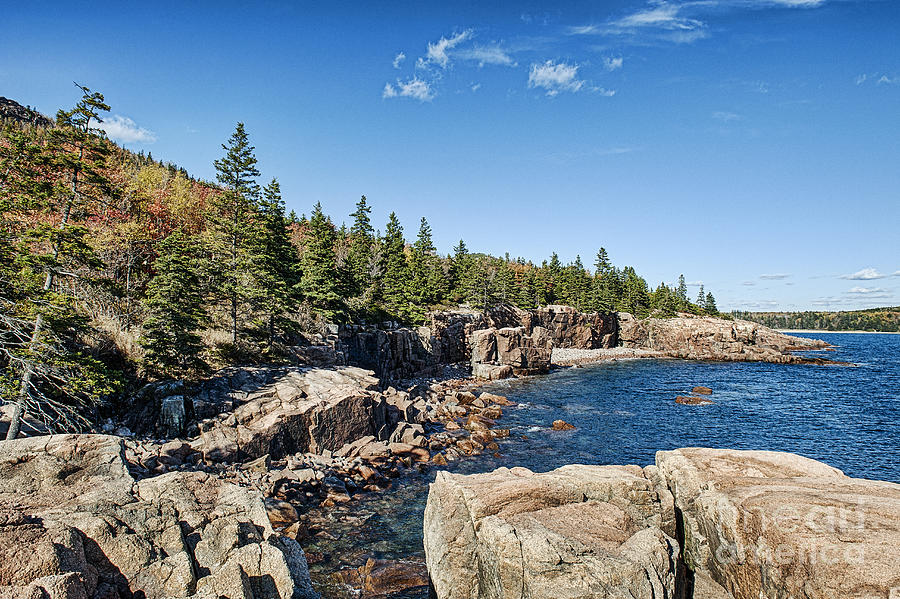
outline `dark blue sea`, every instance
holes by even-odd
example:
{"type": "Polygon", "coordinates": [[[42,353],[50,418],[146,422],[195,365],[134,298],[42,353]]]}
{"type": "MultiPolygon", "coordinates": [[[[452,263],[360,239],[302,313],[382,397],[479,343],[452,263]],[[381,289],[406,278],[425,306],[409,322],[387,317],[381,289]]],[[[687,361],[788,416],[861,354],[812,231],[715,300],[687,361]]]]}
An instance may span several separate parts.
{"type": "MultiPolygon", "coordinates": [[[[844,471],[849,476],[900,482],[900,334],[817,333],[813,336],[835,345],[835,351],[811,354],[849,363],[853,366],[780,365],[757,363],[723,363],[670,360],[637,360],[610,362],[555,371],[547,375],[492,384],[484,390],[504,395],[519,405],[506,409],[498,425],[511,430],[510,438],[501,442],[500,458],[487,454],[452,463],[449,470],[468,473],[488,471],[501,466],[523,466],[541,472],[569,464],[653,464],[656,451],[689,446],[787,451],[823,461],[844,471]],[[686,395],[697,385],[711,387],[713,405],[691,406],[674,403],[675,396],[686,395]],[[562,419],[577,427],[572,431],[554,431],[549,428],[555,419],[562,419]]],[[[396,481],[394,489],[355,508],[357,517],[343,542],[337,541],[343,558],[321,566],[334,569],[363,555],[389,559],[422,559],[421,528],[428,483],[435,477],[433,472],[396,481]]]]}

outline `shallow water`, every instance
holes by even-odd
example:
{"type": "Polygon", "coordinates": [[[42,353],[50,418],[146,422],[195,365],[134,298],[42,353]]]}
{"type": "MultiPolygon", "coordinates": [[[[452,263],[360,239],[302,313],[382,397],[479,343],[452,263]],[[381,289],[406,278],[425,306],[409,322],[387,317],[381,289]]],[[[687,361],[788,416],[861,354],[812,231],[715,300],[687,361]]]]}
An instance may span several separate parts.
{"type": "MultiPolygon", "coordinates": [[[[691,446],[788,451],[819,460],[843,470],[849,476],[900,482],[900,335],[818,333],[814,336],[836,345],[836,352],[811,354],[853,363],[857,366],[827,366],[697,362],[674,360],[638,360],[611,362],[555,371],[549,375],[496,383],[484,388],[520,403],[507,409],[498,425],[512,429],[510,438],[500,442],[500,458],[487,454],[451,464],[449,470],[468,473],[488,471],[501,466],[523,466],[539,472],[570,464],[652,464],[656,451],[691,446]],[[697,384],[713,388],[712,406],[687,406],[674,403],[675,396],[688,394],[697,384]],[[551,431],[550,424],[560,418],[577,426],[574,431],[551,431]]],[[[333,558],[316,569],[320,575],[343,564],[358,565],[361,553],[384,559],[423,559],[421,527],[428,482],[434,479],[434,472],[406,477],[383,496],[352,504],[352,511],[369,515],[365,523],[335,528],[340,539],[320,543],[317,550],[331,551],[333,558]]],[[[343,596],[330,589],[323,589],[327,597],[343,596]]],[[[426,597],[424,590],[403,597],[426,597]]]]}

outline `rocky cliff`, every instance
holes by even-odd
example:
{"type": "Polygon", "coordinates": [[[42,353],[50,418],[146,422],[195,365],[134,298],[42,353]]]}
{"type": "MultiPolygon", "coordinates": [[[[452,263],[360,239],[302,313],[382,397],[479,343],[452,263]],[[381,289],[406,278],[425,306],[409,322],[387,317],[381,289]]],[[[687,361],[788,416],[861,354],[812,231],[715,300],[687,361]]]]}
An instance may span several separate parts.
{"type": "Polygon", "coordinates": [[[786,335],[752,322],[740,320],[728,320],[710,317],[682,317],[666,319],[636,319],[628,313],[618,313],[618,339],[622,347],[659,351],[671,357],[690,359],[726,361],[758,361],[778,363],[827,362],[793,355],[791,352],[825,349],[830,345],[822,341],[786,335]]]}
{"type": "Polygon", "coordinates": [[[311,587],[304,553],[296,541],[274,533],[261,497],[253,491],[224,482],[201,472],[176,472],[136,482],[128,472],[121,438],[102,435],[61,435],[0,442],[0,598],[88,599],[167,598],[222,599],[251,599],[265,597],[301,599],[318,597],[311,587]]]}
{"type": "Polygon", "coordinates": [[[833,467],[792,454],[691,448],[657,453],[655,466],[568,466],[541,475],[519,467],[466,476],[440,472],[430,488],[424,523],[426,558],[433,587],[439,599],[524,598],[528,597],[645,599],[874,598],[892,599],[900,588],[900,484],[849,478],[833,467]]]}
{"type": "Polygon", "coordinates": [[[0,122],[5,121],[10,121],[42,127],[47,127],[53,124],[51,119],[33,110],[22,105],[15,101],[4,97],[0,97],[0,122]]]}

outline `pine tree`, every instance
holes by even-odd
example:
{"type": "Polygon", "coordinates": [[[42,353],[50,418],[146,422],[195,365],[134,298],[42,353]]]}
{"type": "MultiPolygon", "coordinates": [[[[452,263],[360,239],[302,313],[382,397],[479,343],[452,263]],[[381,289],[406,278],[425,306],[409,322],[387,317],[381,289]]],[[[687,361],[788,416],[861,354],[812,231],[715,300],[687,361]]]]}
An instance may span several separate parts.
{"type": "Polygon", "coordinates": [[[699,290],[698,296],[696,302],[697,307],[702,311],[706,311],[706,297],[703,284],[701,284],[699,290]]]}
{"type": "Polygon", "coordinates": [[[642,318],[648,316],[650,305],[650,300],[648,288],[645,280],[637,275],[633,267],[628,266],[623,269],[623,278],[624,294],[622,300],[622,308],[637,317],[642,318]]]}
{"type": "Polygon", "coordinates": [[[197,331],[206,318],[197,272],[195,249],[180,229],[173,232],[158,245],[159,255],[153,266],[156,274],[148,284],[146,297],[143,303],[147,312],[141,343],[145,350],[145,362],[152,371],[168,376],[190,374],[205,370],[206,366],[201,357],[203,346],[197,331]]]}
{"type": "Polygon", "coordinates": [[[314,310],[330,320],[339,315],[344,309],[342,298],[338,292],[339,286],[339,276],[335,260],[335,244],[337,236],[334,226],[328,217],[323,213],[321,203],[316,203],[308,224],[309,229],[302,260],[302,275],[300,285],[303,296],[310,304],[314,310]]]}
{"type": "Polygon", "coordinates": [[[214,253],[222,255],[214,258],[215,271],[218,276],[217,292],[228,304],[232,344],[237,344],[238,340],[240,312],[245,303],[253,299],[253,287],[254,277],[252,256],[248,249],[248,240],[257,208],[259,189],[256,179],[259,175],[256,158],[243,124],[239,122],[227,143],[222,145],[227,155],[213,163],[217,172],[217,180],[224,188],[223,192],[214,197],[210,217],[212,228],[214,253]]]}

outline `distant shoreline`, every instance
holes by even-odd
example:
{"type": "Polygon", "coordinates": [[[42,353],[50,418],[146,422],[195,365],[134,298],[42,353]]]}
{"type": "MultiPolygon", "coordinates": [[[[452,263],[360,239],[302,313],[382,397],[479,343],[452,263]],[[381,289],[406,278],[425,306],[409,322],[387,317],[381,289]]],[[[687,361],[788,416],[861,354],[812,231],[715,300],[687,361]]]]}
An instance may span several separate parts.
{"type": "Polygon", "coordinates": [[[811,329],[776,329],[776,331],[783,333],[803,333],[808,334],[831,333],[835,333],[846,334],[850,333],[855,334],[900,334],[900,332],[892,331],[873,331],[851,330],[838,330],[840,331],[833,330],[819,329],[815,330],[811,329]]]}

